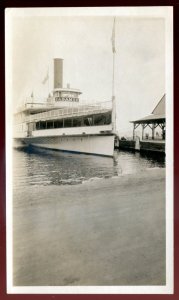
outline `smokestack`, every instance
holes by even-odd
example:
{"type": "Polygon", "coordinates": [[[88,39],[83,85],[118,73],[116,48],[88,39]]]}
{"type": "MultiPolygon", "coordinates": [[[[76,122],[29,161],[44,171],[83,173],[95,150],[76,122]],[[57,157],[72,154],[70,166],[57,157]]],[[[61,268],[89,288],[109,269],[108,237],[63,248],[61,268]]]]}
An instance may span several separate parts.
{"type": "Polygon", "coordinates": [[[63,86],[63,59],[57,58],[55,58],[54,61],[54,88],[62,88],[63,86]]]}

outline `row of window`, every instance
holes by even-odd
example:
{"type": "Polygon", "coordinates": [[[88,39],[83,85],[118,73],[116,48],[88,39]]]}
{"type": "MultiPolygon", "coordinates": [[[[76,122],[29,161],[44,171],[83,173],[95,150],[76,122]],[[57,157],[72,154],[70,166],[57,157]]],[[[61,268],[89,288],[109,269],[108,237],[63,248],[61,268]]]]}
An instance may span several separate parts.
{"type": "Polygon", "coordinates": [[[109,125],[111,122],[111,114],[107,113],[109,114],[98,115],[85,117],[83,118],[81,117],[72,119],[64,119],[56,121],[41,121],[36,123],[36,130],[46,129],[59,128],[79,127],[86,126],[92,126],[105,125],[109,125]]]}

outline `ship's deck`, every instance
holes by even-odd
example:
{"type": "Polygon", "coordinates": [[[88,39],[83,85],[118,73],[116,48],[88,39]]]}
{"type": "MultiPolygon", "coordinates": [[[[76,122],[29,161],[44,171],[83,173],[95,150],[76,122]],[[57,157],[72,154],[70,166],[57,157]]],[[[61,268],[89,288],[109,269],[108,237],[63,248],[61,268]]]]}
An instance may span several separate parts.
{"type": "Polygon", "coordinates": [[[26,122],[28,123],[42,121],[54,120],[68,118],[84,116],[88,115],[101,114],[107,113],[111,111],[113,109],[109,107],[109,105],[105,107],[103,104],[98,104],[96,105],[82,105],[75,107],[69,107],[56,109],[52,109],[52,108],[48,111],[32,114],[26,117],[26,122]]]}

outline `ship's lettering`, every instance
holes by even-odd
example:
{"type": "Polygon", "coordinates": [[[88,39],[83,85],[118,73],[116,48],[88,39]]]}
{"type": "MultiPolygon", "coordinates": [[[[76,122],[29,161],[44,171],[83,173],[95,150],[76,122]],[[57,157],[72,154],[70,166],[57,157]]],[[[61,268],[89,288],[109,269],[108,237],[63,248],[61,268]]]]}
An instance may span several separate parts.
{"type": "Polygon", "coordinates": [[[78,98],[68,97],[55,97],[55,100],[56,102],[61,101],[75,102],[79,102],[79,99],[78,98]]]}

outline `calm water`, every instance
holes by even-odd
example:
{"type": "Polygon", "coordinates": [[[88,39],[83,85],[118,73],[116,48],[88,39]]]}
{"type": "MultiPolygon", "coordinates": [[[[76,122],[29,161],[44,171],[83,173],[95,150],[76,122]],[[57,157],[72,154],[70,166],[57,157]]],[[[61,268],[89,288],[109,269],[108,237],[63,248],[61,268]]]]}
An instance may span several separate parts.
{"type": "Polygon", "coordinates": [[[15,188],[31,185],[53,185],[76,184],[82,183],[87,180],[91,180],[95,178],[105,178],[135,173],[149,168],[165,167],[165,158],[159,154],[150,156],[143,155],[136,153],[120,151],[115,151],[115,158],[110,158],[78,154],[72,154],[47,150],[40,150],[24,148],[22,149],[13,149],[13,183],[15,188]]]}

